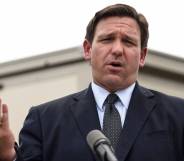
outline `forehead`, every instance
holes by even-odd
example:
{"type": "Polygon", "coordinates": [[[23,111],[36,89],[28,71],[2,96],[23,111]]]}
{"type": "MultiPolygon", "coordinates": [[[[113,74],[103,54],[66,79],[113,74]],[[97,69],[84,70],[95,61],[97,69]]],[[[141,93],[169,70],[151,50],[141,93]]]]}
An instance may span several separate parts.
{"type": "Polygon", "coordinates": [[[96,27],[96,31],[95,34],[102,34],[110,32],[118,31],[125,32],[128,34],[131,34],[135,36],[137,35],[140,36],[140,29],[138,24],[137,24],[136,20],[132,19],[134,18],[128,17],[110,17],[103,19],[101,21],[100,20],[96,27]]]}

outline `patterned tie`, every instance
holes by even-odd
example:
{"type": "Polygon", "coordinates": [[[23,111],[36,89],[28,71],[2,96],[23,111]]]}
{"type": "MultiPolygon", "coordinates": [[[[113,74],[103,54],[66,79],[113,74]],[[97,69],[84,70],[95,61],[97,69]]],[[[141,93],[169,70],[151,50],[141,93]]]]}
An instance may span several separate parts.
{"type": "Polygon", "coordinates": [[[119,113],[114,104],[119,100],[117,99],[119,99],[117,95],[112,93],[108,95],[105,101],[106,104],[104,105],[106,106],[104,115],[103,124],[103,130],[104,134],[108,137],[111,142],[112,146],[114,149],[115,150],[116,148],[122,127],[121,123],[121,119],[119,113]]]}

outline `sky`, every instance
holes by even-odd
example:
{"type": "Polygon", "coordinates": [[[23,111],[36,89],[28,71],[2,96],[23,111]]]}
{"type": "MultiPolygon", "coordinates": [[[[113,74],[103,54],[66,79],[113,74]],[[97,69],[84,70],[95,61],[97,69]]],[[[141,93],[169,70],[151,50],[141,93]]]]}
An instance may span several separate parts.
{"type": "Polygon", "coordinates": [[[91,18],[95,13],[97,11],[108,5],[118,3],[125,3],[131,5],[136,8],[138,12],[143,13],[146,17],[149,23],[150,39],[149,37],[148,48],[179,57],[184,58],[184,22],[183,18],[184,12],[182,0],[170,0],[166,1],[156,0],[123,0],[119,1],[113,0],[60,0],[0,0],[0,63],[22,58],[29,57],[34,55],[41,54],[64,49],[81,45],[84,39],[86,26],[91,18]]]}

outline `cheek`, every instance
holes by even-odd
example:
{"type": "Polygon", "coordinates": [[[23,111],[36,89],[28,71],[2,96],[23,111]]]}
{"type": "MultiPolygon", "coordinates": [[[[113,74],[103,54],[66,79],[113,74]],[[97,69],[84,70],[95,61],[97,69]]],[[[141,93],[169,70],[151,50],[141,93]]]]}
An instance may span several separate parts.
{"type": "Polygon", "coordinates": [[[93,68],[94,69],[98,69],[101,63],[101,59],[98,53],[93,53],[91,57],[91,64],[93,68]]]}
{"type": "Polygon", "coordinates": [[[105,58],[105,54],[104,54],[103,50],[97,49],[96,48],[92,50],[91,61],[92,63],[96,63],[98,65],[102,65],[105,58]]]}
{"type": "Polygon", "coordinates": [[[128,62],[127,63],[134,69],[135,69],[139,68],[140,64],[140,57],[137,53],[137,55],[134,54],[128,57],[128,62]]]}

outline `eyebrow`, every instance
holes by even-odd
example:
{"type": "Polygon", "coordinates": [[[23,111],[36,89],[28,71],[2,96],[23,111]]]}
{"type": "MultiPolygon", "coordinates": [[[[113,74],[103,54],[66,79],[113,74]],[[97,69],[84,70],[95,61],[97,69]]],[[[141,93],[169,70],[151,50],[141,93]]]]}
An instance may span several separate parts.
{"type": "Polygon", "coordinates": [[[109,34],[104,33],[98,36],[98,39],[101,39],[107,37],[111,37],[115,35],[115,33],[111,32],[113,33],[107,33],[109,34]]]}
{"type": "Polygon", "coordinates": [[[124,38],[131,41],[136,42],[139,40],[134,36],[125,35],[124,38]]]}
{"type": "MultiPolygon", "coordinates": [[[[139,41],[138,40],[136,36],[133,35],[135,34],[130,34],[132,35],[125,33],[123,36],[123,38],[125,38],[131,41],[135,42],[139,41]]],[[[99,38],[97,39],[102,39],[107,37],[111,37],[115,36],[116,33],[112,32],[109,33],[105,34],[107,33],[103,33],[97,37],[99,38]]]]}

